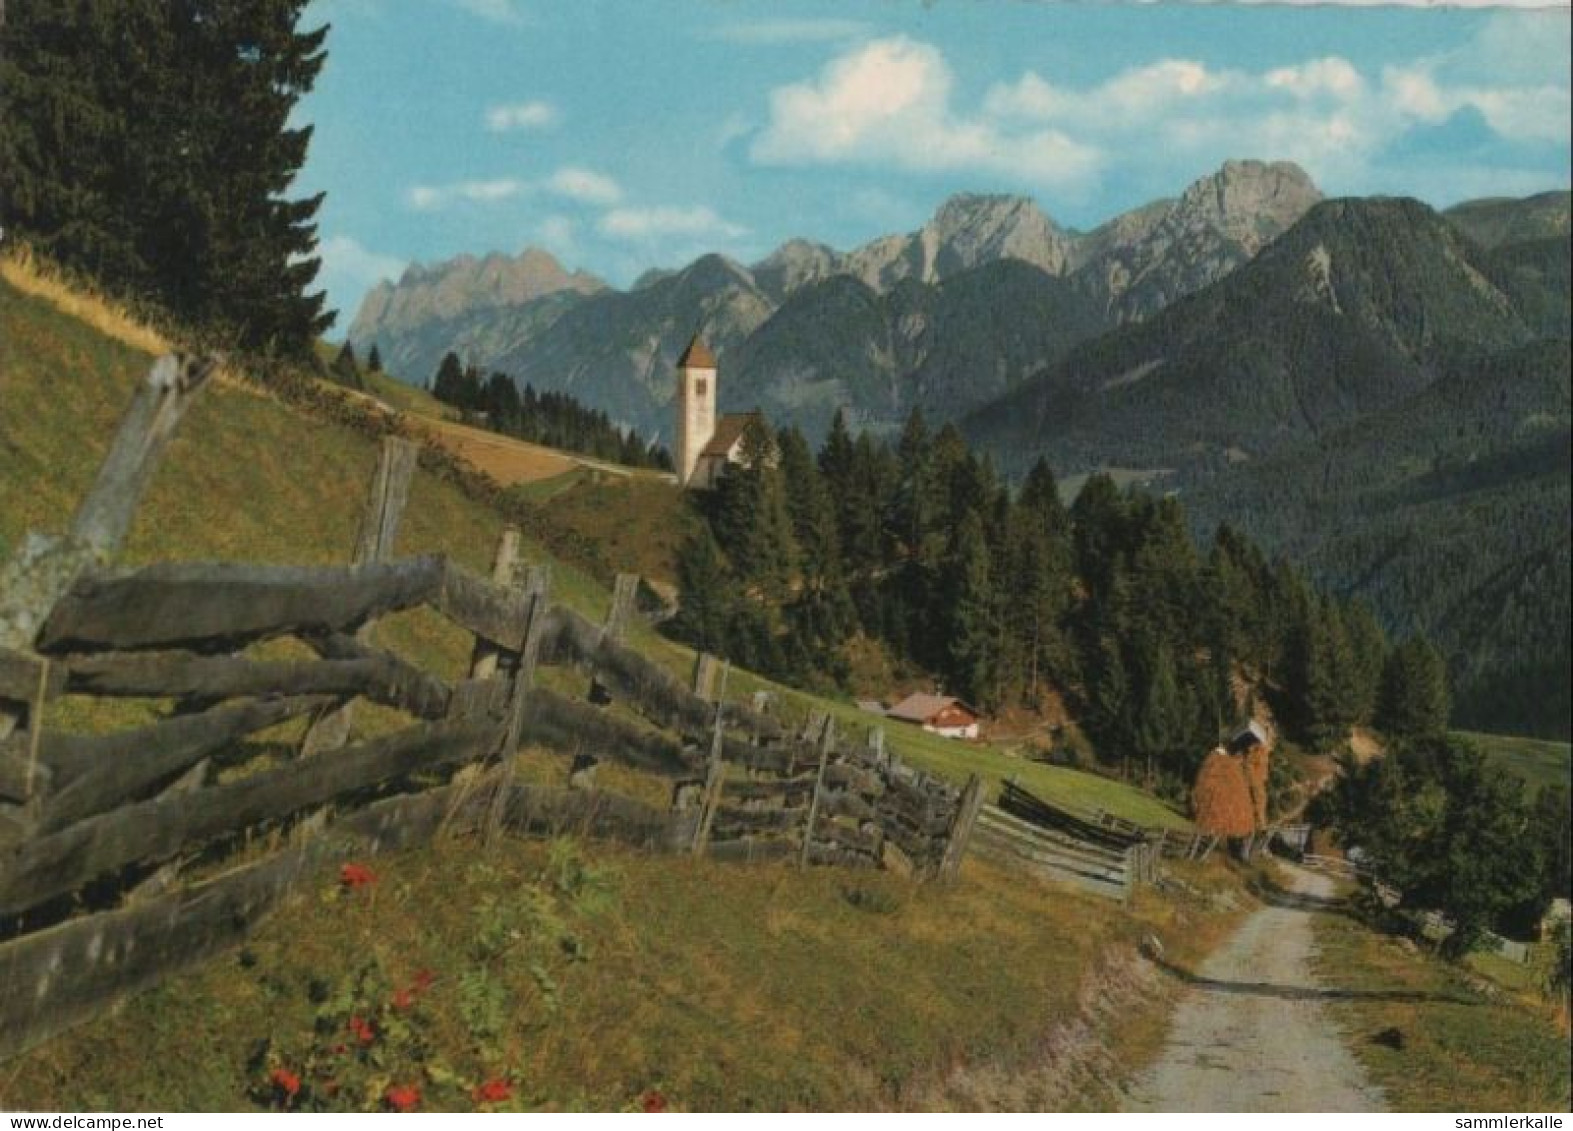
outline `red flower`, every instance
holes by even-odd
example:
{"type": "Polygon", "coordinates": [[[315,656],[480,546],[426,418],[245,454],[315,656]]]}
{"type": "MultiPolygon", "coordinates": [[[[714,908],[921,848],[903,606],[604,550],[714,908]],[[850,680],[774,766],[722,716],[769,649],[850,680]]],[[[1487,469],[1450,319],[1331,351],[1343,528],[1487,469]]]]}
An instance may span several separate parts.
{"type": "Polygon", "coordinates": [[[371,1044],[376,1038],[376,1028],[372,1022],[358,1016],[352,1016],[349,1020],[348,1026],[362,1044],[371,1044]]]}
{"type": "Polygon", "coordinates": [[[418,993],[424,993],[437,980],[435,975],[430,969],[422,968],[413,973],[413,989],[418,993]]]}
{"type": "Polygon", "coordinates": [[[300,1077],[295,1073],[283,1067],[273,1070],[268,1080],[288,1099],[293,1099],[299,1091],[301,1086],[300,1077]]]}
{"type": "Polygon", "coordinates": [[[511,1095],[511,1086],[505,1079],[493,1078],[488,1080],[473,1091],[472,1095],[476,1102],[483,1103],[493,1103],[507,1100],[511,1095]]]}
{"type": "Polygon", "coordinates": [[[377,876],[369,867],[358,863],[346,863],[341,866],[340,873],[340,881],[343,886],[351,889],[355,889],[377,883],[377,876]]]}
{"type": "Polygon", "coordinates": [[[398,1112],[408,1112],[420,1105],[421,1097],[419,1089],[414,1085],[395,1085],[387,1088],[384,1094],[384,1099],[388,1106],[398,1112]]]}
{"type": "Polygon", "coordinates": [[[400,988],[395,991],[391,999],[391,1005],[394,1010],[403,1012],[408,1009],[414,1004],[415,996],[415,990],[407,988],[400,988]]]}
{"type": "Polygon", "coordinates": [[[651,1089],[645,1092],[641,1097],[640,1101],[642,1110],[647,1113],[659,1113],[667,1111],[667,1101],[665,1095],[658,1090],[651,1089]]]}

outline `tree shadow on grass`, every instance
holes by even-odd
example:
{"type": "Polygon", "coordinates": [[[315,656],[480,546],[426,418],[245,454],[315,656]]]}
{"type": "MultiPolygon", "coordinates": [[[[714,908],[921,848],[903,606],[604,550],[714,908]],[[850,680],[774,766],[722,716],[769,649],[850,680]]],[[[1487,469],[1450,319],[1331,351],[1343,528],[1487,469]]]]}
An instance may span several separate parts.
{"type": "Polygon", "coordinates": [[[1267,997],[1293,1001],[1346,1001],[1437,1002],[1471,1006],[1481,1004],[1481,999],[1454,994],[1411,990],[1363,990],[1285,985],[1267,982],[1230,981],[1202,976],[1159,957],[1149,954],[1148,958],[1162,971],[1187,985],[1209,992],[1267,997]]]}

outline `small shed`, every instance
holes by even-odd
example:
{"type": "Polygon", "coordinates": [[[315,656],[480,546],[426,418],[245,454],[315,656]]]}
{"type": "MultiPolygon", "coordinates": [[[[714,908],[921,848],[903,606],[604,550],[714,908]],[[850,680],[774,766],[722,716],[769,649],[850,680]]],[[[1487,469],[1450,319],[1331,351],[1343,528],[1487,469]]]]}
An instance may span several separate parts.
{"type": "Polygon", "coordinates": [[[957,697],[915,692],[887,710],[887,717],[921,726],[925,730],[945,737],[975,739],[979,736],[980,714],[972,707],[957,697]]]}
{"type": "Polygon", "coordinates": [[[1256,746],[1271,747],[1269,732],[1263,724],[1253,719],[1237,730],[1230,740],[1228,748],[1229,752],[1236,754],[1244,753],[1256,746]]]}

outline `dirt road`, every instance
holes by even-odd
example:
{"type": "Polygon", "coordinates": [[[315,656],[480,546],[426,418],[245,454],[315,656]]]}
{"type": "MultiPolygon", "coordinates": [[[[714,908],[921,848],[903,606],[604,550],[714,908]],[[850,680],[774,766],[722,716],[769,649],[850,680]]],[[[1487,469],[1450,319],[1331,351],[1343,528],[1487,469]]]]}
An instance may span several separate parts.
{"type": "Polygon", "coordinates": [[[1189,980],[1162,1053],[1128,1088],[1127,1111],[1253,1111],[1364,1112],[1384,1110],[1381,1093],[1372,1087],[1327,1015],[1323,1002],[1334,991],[1318,983],[1309,968],[1313,949],[1312,916],[1333,885],[1326,877],[1302,868],[1287,869],[1299,894],[1254,912],[1228,943],[1213,954],[1189,980]]]}

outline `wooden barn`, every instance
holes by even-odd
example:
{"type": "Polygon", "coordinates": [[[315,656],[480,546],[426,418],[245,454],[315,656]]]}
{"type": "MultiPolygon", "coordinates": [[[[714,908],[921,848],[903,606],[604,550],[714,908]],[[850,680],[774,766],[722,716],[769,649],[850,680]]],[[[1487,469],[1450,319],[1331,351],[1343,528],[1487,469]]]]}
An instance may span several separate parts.
{"type": "Polygon", "coordinates": [[[921,726],[925,730],[945,737],[975,739],[979,736],[980,715],[976,710],[958,698],[918,692],[910,695],[886,711],[888,717],[921,726]]]}

